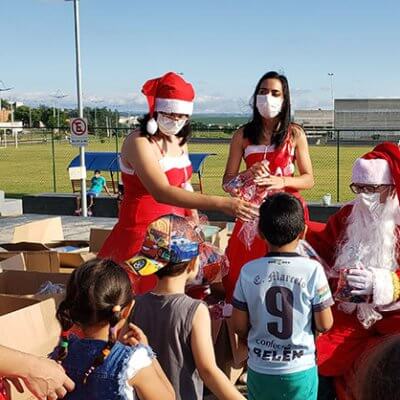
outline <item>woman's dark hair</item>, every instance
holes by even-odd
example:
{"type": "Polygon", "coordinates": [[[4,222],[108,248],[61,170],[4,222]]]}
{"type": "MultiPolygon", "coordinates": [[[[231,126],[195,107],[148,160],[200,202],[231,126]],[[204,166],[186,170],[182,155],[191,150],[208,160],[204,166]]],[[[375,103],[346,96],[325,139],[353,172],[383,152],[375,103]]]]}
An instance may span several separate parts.
{"type": "Polygon", "coordinates": [[[85,374],[84,383],[94,369],[101,365],[110,352],[116,341],[115,326],[121,319],[121,310],[132,302],[133,294],[130,281],[127,272],[113,261],[96,259],[85,263],[73,271],[67,286],[65,299],[59,305],[56,316],[62,327],[62,334],[57,356],[57,361],[61,362],[66,358],[68,350],[68,332],[75,323],[82,326],[89,326],[103,322],[111,324],[108,341],[102,351],[94,360],[92,365],[85,374]]]}
{"type": "MultiPolygon", "coordinates": [[[[176,136],[176,137],[181,138],[179,145],[182,146],[190,139],[192,132],[192,128],[190,123],[190,119],[189,118],[187,122],[184,126],[179,132],[176,136]]],[[[152,117],[151,118],[149,113],[144,115],[139,121],[140,125],[139,127],[141,134],[141,136],[144,136],[150,139],[153,136],[147,132],[147,128],[146,126],[148,121],[152,118],[156,119],[157,121],[157,112],[154,112],[153,117],[152,117]]]]}
{"type": "Polygon", "coordinates": [[[260,214],[258,228],[267,241],[273,245],[278,246],[282,246],[292,242],[304,231],[305,227],[304,211],[301,203],[294,195],[284,192],[280,192],[267,197],[260,208],[260,214]]]}
{"type": "Polygon", "coordinates": [[[248,139],[253,144],[259,144],[263,134],[263,124],[262,117],[257,108],[256,103],[256,98],[263,81],[267,79],[276,79],[281,82],[283,90],[283,100],[282,109],[279,115],[279,123],[276,130],[271,137],[271,143],[278,147],[284,142],[288,134],[289,126],[291,119],[291,110],[289,86],[287,78],[285,76],[274,71],[270,71],[263,75],[260,79],[257,84],[251,100],[251,106],[253,110],[252,119],[243,127],[243,137],[248,139]]]}
{"type": "Polygon", "coordinates": [[[362,400],[400,400],[400,334],[388,339],[382,344],[377,346],[367,358],[361,369],[357,380],[358,386],[358,395],[357,399],[362,400]]]}

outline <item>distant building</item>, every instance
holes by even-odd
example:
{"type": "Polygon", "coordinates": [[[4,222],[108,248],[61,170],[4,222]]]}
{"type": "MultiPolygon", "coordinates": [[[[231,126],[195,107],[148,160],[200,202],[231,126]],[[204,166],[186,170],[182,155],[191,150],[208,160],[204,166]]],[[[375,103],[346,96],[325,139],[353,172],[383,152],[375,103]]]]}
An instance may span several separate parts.
{"type": "Polygon", "coordinates": [[[129,116],[127,117],[120,117],[119,119],[119,123],[122,124],[130,126],[134,126],[139,125],[139,118],[141,117],[135,116],[129,116]]]}
{"type": "Polygon", "coordinates": [[[333,124],[334,114],[332,110],[326,110],[318,109],[316,110],[295,110],[294,115],[294,122],[299,124],[303,126],[305,130],[310,129],[314,131],[325,131],[333,128],[333,124]]]}
{"type": "Polygon", "coordinates": [[[374,135],[389,136],[395,134],[400,135],[400,99],[394,99],[384,98],[382,99],[335,99],[335,106],[334,123],[335,129],[351,129],[351,131],[341,132],[340,135],[343,138],[370,138],[374,135]],[[385,128],[393,129],[394,133],[380,130],[385,128]]]}
{"type": "Polygon", "coordinates": [[[6,109],[1,109],[0,112],[0,122],[8,122],[11,117],[11,111],[10,111],[6,109]]]}

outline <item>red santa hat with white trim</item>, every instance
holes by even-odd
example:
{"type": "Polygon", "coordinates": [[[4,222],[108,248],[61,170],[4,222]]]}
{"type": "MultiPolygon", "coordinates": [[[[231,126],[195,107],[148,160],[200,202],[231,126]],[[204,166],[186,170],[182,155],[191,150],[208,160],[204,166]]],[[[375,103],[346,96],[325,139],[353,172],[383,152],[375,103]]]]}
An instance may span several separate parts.
{"type": "Polygon", "coordinates": [[[397,144],[389,142],[383,142],[375,147],[372,151],[367,153],[355,161],[352,171],[352,182],[355,183],[369,185],[395,185],[398,197],[400,201],[400,149],[397,144]]]}
{"type": "Polygon", "coordinates": [[[173,113],[191,115],[193,111],[193,102],[195,95],[195,93],[192,85],[184,80],[180,75],[173,72],[169,72],[161,77],[149,80],[142,86],[142,92],[147,98],[149,109],[150,119],[147,124],[146,128],[149,134],[156,134],[158,127],[157,123],[153,117],[154,111],[161,111],[169,113],[173,113]]]}

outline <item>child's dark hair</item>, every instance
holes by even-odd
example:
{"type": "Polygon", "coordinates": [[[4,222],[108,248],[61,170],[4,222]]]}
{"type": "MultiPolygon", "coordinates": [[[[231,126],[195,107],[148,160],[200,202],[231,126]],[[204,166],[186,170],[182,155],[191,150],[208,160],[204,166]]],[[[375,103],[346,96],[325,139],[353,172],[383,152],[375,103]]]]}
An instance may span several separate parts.
{"type": "Polygon", "coordinates": [[[92,365],[87,371],[83,379],[84,383],[95,368],[101,365],[110,353],[116,341],[115,326],[121,318],[121,310],[132,302],[133,294],[130,281],[126,271],[111,260],[104,260],[94,259],[82,265],[73,272],[67,285],[66,296],[59,306],[57,312],[57,318],[62,328],[62,334],[57,356],[57,361],[61,363],[66,358],[68,351],[68,339],[67,332],[75,324],[83,326],[89,326],[103,322],[110,324],[110,328],[108,341],[102,351],[94,360],[92,365]]]}
{"type": "Polygon", "coordinates": [[[175,277],[181,275],[188,267],[191,261],[185,261],[187,262],[175,263],[170,263],[165,266],[161,269],[159,270],[155,273],[158,278],[161,279],[165,277],[175,277]]]}
{"type": "Polygon", "coordinates": [[[94,174],[101,174],[101,171],[97,169],[94,171],[94,174]]]}
{"type": "Polygon", "coordinates": [[[400,335],[396,335],[374,349],[367,359],[359,373],[360,374],[357,380],[359,386],[358,391],[358,400],[396,400],[400,399],[400,335]]]}
{"type": "Polygon", "coordinates": [[[276,246],[282,246],[293,241],[303,232],[305,228],[304,211],[301,202],[294,196],[288,193],[282,192],[268,196],[260,208],[259,230],[268,242],[276,246]]]}

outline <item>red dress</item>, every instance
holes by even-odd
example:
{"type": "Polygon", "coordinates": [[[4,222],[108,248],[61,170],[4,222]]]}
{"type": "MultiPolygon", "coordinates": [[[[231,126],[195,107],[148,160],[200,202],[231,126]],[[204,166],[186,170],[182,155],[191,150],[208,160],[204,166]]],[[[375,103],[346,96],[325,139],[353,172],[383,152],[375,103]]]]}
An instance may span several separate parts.
{"type": "MultiPolygon", "coordinates": [[[[266,242],[256,235],[249,251],[244,243],[238,238],[238,234],[242,226],[242,222],[237,220],[226,250],[226,255],[229,261],[230,266],[228,274],[223,279],[223,284],[225,288],[227,301],[231,303],[234,289],[242,267],[246,263],[257,258],[265,256],[267,249],[266,242]]],[[[256,163],[265,160],[269,160],[269,167],[272,175],[285,176],[293,176],[295,169],[294,161],[295,159],[295,149],[290,140],[290,134],[283,144],[278,148],[274,145],[254,145],[249,143],[245,148],[243,157],[246,164],[247,169],[256,163]]],[[[297,191],[290,188],[285,188],[284,190],[293,194],[301,200],[304,208],[306,221],[308,221],[309,217],[307,206],[297,191]]]]}
{"type": "MultiPolygon", "coordinates": [[[[157,202],[148,192],[134,171],[123,164],[122,159],[120,164],[122,175],[122,179],[124,186],[124,196],[120,206],[119,219],[108,238],[101,249],[98,256],[101,258],[109,258],[118,263],[123,263],[128,260],[139,251],[143,242],[147,226],[156,219],[164,215],[172,213],[178,215],[185,216],[186,213],[184,208],[174,206],[157,202]]],[[[159,161],[160,166],[167,178],[171,186],[182,187],[190,180],[192,173],[192,167],[187,153],[183,153],[181,156],[175,157],[163,156],[159,161]]],[[[155,286],[156,279],[154,276],[133,279],[134,289],[137,294],[144,293],[150,290],[155,286]]]]}

